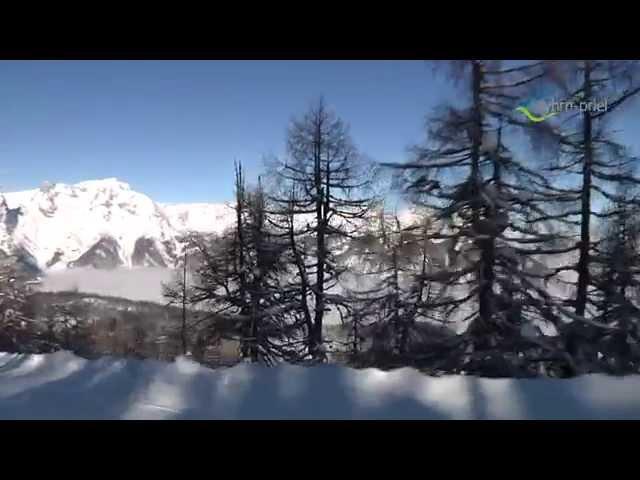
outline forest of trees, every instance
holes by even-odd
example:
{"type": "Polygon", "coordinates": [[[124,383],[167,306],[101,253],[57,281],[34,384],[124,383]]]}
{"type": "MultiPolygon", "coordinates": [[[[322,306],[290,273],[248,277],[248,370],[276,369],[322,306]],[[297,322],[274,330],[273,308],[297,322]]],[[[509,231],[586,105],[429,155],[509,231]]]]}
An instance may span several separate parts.
{"type": "MultiPolygon", "coordinates": [[[[273,160],[254,184],[248,183],[241,163],[235,163],[235,226],[220,236],[191,235],[177,282],[165,291],[171,304],[183,306],[180,333],[183,352],[195,355],[203,344],[224,338],[237,342],[242,359],[272,365],[282,361],[308,364],[339,361],[355,366],[390,368],[410,365],[431,374],[458,373],[492,376],[572,376],[590,372],[637,373],[640,367],[640,250],[640,177],[636,177],[636,159],[615,135],[615,119],[640,91],[640,64],[636,61],[605,60],[513,62],[461,60],[437,63],[434,73],[455,80],[458,96],[427,115],[424,139],[417,139],[403,163],[369,159],[359,151],[347,125],[322,97],[292,121],[286,133],[287,154],[273,160]],[[540,88],[555,92],[555,99],[583,105],[606,101],[607,110],[574,108],[541,122],[532,122],[517,110],[521,100],[540,88]],[[345,335],[337,339],[327,336],[329,318],[340,323],[345,335]],[[198,319],[198,339],[186,317],[192,309],[207,313],[198,319]],[[401,195],[401,208],[385,199],[390,193],[401,195]]],[[[21,319],[14,290],[2,274],[2,342],[15,341],[21,319]]]]}

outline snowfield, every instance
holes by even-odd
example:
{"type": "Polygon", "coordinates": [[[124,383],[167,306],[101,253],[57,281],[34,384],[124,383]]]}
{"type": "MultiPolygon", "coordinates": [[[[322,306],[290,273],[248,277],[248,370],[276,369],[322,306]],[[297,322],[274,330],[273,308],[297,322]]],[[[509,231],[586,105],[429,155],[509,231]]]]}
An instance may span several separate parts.
{"type": "Polygon", "coordinates": [[[24,355],[0,353],[0,418],[5,419],[640,419],[640,376],[616,377],[589,375],[569,380],[533,379],[484,379],[464,376],[430,377],[408,368],[387,372],[374,369],[356,370],[337,366],[303,367],[286,365],[268,368],[245,364],[226,369],[210,370],[182,357],[172,364],[148,360],[143,361],[108,357],[90,361],[65,352],[42,355],[24,355]]]}

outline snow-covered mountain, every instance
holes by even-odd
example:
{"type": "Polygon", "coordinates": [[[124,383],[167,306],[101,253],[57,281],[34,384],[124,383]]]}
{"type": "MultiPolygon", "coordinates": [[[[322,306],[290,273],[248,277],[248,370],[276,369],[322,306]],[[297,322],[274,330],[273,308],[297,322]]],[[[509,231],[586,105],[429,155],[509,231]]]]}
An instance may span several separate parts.
{"type": "MultiPolygon", "coordinates": [[[[126,183],[114,178],[80,182],[76,184],[46,183],[39,188],[25,191],[0,194],[0,253],[18,253],[27,264],[42,271],[81,267],[107,268],[149,266],[174,267],[182,251],[185,234],[189,232],[220,233],[234,224],[235,212],[231,204],[217,203],[190,203],[168,204],[155,202],[146,195],[135,191],[126,183]]],[[[413,219],[413,213],[406,211],[401,214],[401,223],[410,223],[413,219]]],[[[300,215],[296,220],[302,226],[310,220],[300,215]]]]}
{"type": "Polygon", "coordinates": [[[182,233],[193,231],[198,232],[219,233],[228,227],[232,226],[235,220],[234,211],[231,205],[226,204],[204,203],[181,203],[179,204],[159,204],[169,218],[173,227],[182,233]]]}
{"type": "Polygon", "coordinates": [[[182,246],[180,239],[187,231],[220,232],[233,221],[233,209],[223,204],[160,204],[143,194],[132,190],[128,184],[113,178],[72,184],[44,184],[38,189],[8,193],[0,197],[0,250],[6,253],[17,252],[41,270],[58,269],[80,266],[91,266],[99,268],[146,266],[173,266],[182,246]]]}

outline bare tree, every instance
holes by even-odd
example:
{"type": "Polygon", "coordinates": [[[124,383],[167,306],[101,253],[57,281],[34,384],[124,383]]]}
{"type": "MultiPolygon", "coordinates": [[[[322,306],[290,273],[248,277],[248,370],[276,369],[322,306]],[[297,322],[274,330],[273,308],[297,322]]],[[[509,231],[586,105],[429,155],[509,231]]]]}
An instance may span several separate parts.
{"type": "Polygon", "coordinates": [[[360,268],[351,272],[357,279],[354,286],[348,290],[353,307],[350,318],[352,325],[350,350],[356,357],[360,352],[365,329],[375,339],[374,350],[379,350],[381,354],[391,355],[406,362],[409,348],[409,338],[417,320],[432,320],[437,316],[436,309],[430,308],[430,303],[435,297],[432,283],[426,277],[433,261],[429,233],[430,222],[424,217],[403,226],[397,215],[386,212],[381,205],[376,220],[370,219],[364,235],[353,240],[346,254],[355,259],[360,268]]]}
{"type": "Polygon", "coordinates": [[[555,244],[565,239],[556,233],[542,231],[535,226],[548,219],[546,203],[561,196],[544,176],[534,170],[528,162],[518,158],[508,147],[506,133],[517,121],[512,114],[517,97],[523,90],[545,78],[544,62],[535,62],[512,68],[502,68],[499,62],[473,60],[454,62],[452,70],[456,78],[465,80],[468,106],[459,108],[450,106],[442,108],[429,120],[428,142],[413,149],[414,159],[401,165],[394,165],[404,176],[405,188],[413,202],[430,208],[441,230],[433,238],[440,239],[445,268],[425,275],[426,279],[440,284],[439,300],[431,303],[432,308],[442,308],[445,317],[469,324],[464,335],[469,341],[462,344],[465,371],[476,361],[481,372],[487,372],[486,368],[509,372],[522,354],[530,353],[531,347],[544,348],[557,356],[557,349],[522,331],[536,331],[535,321],[559,322],[558,312],[561,306],[547,293],[544,282],[547,271],[537,272],[541,262],[535,257],[563,249],[555,244]],[[505,352],[509,352],[513,360],[506,361],[505,352]]]}
{"type": "Polygon", "coordinates": [[[588,313],[591,267],[591,256],[599,241],[592,238],[592,217],[610,217],[613,212],[605,212],[595,207],[594,196],[605,201],[629,202],[610,191],[609,186],[622,182],[639,183],[638,179],[629,174],[619,172],[634,161],[623,146],[615,142],[607,124],[613,112],[626,103],[640,91],[639,62],[620,61],[585,60],[565,63],[564,92],[568,99],[585,108],[574,109],[557,129],[561,149],[558,163],[553,170],[562,172],[565,178],[572,177],[577,178],[577,188],[565,188],[565,194],[578,205],[577,209],[566,212],[566,217],[575,219],[580,228],[579,239],[573,247],[578,253],[578,263],[567,267],[576,271],[578,276],[573,307],[577,316],[583,317],[588,313]]]}
{"type": "Polygon", "coordinates": [[[184,256],[183,265],[182,288],[182,299],[181,297],[182,311],[181,338],[183,354],[186,355],[188,351],[187,338],[187,305],[188,301],[187,294],[187,253],[185,252],[184,256]]]}
{"type": "Polygon", "coordinates": [[[281,284],[290,267],[284,256],[290,245],[274,232],[268,218],[267,200],[260,178],[255,188],[246,188],[241,164],[236,164],[236,221],[234,226],[213,242],[202,238],[193,239],[199,257],[203,261],[197,269],[190,302],[195,305],[204,306],[208,314],[198,322],[208,324],[204,329],[212,333],[211,338],[225,338],[239,341],[242,356],[250,361],[271,364],[280,359],[296,360],[296,347],[297,311],[291,299],[292,292],[281,284]]]}
{"type": "Polygon", "coordinates": [[[192,302],[193,291],[188,286],[188,278],[187,274],[188,266],[188,254],[186,248],[182,261],[182,271],[176,274],[176,278],[171,283],[163,284],[163,296],[168,300],[167,307],[175,305],[181,305],[180,341],[182,354],[186,356],[189,351],[189,328],[187,320],[188,305],[192,302]]]}
{"type": "Polygon", "coordinates": [[[364,218],[368,211],[372,198],[366,191],[371,185],[371,175],[364,168],[363,160],[352,142],[347,125],[326,106],[324,100],[320,99],[301,117],[293,121],[288,133],[288,158],[280,164],[278,172],[281,185],[280,191],[272,195],[281,231],[289,232],[289,244],[296,262],[300,286],[301,301],[307,327],[307,344],[309,355],[316,360],[324,359],[323,323],[327,311],[334,308],[343,316],[346,306],[345,299],[332,291],[337,285],[344,268],[336,262],[332,249],[353,236],[358,228],[358,221],[364,218]],[[308,244],[310,238],[314,245],[308,244]]]}
{"type": "Polygon", "coordinates": [[[0,350],[15,352],[38,352],[42,327],[32,318],[25,313],[28,309],[27,298],[27,289],[18,269],[15,256],[6,256],[0,260],[0,350]]]}
{"type": "Polygon", "coordinates": [[[611,215],[604,220],[604,234],[602,240],[591,259],[594,263],[594,270],[591,277],[595,290],[592,294],[593,304],[596,308],[595,319],[604,324],[616,327],[615,331],[598,329],[594,339],[592,362],[602,364],[607,371],[628,373],[637,372],[640,340],[639,336],[640,312],[637,301],[640,283],[640,267],[638,237],[640,235],[639,208],[627,201],[633,198],[631,185],[621,185],[616,193],[625,202],[616,202],[609,208],[611,215]],[[599,350],[600,358],[596,355],[599,350]]]}

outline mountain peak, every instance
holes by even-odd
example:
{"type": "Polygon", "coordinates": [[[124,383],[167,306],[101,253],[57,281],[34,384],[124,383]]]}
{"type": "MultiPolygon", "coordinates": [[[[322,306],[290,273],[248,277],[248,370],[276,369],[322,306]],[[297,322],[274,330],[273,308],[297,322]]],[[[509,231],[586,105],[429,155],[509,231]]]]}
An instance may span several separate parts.
{"type": "Polygon", "coordinates": [[[156,203],[146,195],[132,189],[129,184],[114,177],[84,181],[73,184],[45,182],[39,188],[18,192],[8,192],[0,197],[0,250],[8,252],[21,248],[31,254],[41,270],[69,268],[76,266],[112,267],[120,265],[130,267],[151,265],[172,267],[184,243],[183,237],[186,232],[219,233],[232,224],[235,218],[233,209],[223,204],[174,204],[170,206],[156,203]]]}
{"type": "Polygon", "coordinates": [[[84,188],[91,188],[89,189],[98,188],[114,189],[127,190],[132,190],[129,184],[122,181],[115,177],[111,177],[109,178],[90,180],[85,181],[74,184],[75,187],[84,188]]]}

